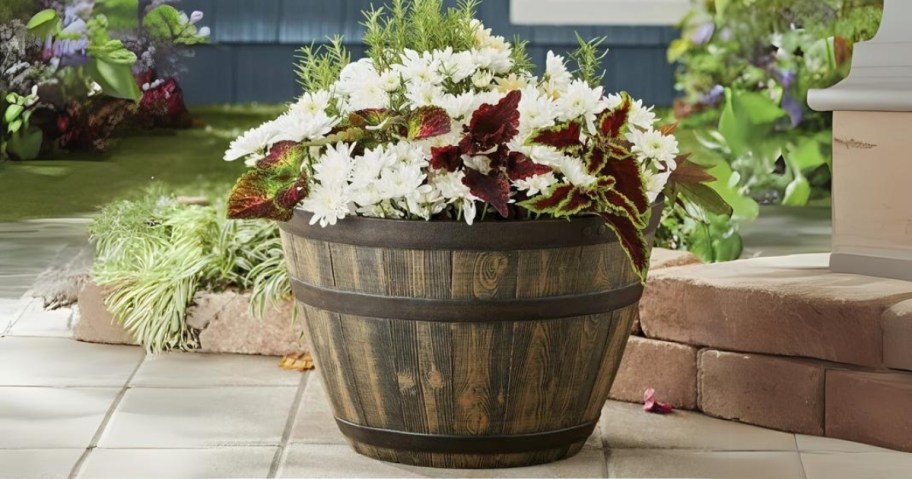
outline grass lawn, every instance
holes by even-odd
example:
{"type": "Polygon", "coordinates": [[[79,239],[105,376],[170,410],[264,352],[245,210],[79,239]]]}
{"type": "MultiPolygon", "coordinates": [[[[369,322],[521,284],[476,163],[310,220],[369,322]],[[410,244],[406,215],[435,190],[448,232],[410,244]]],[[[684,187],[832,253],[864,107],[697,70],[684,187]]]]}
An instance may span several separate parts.
{"type": "Polygon", "coordinates": [[[207,126],[184,130],[151,131],[140,135],[115,140],[104,154],[58,153],[53,158],[22,162],[10,161],[0,164],[0,221],[13,221],[25,219],[65,217],[92,213],[105,203],[143,189],[157,182],[165,183],[188,194],[204,191],[206,186],[225,185],[226,190],[245,168],[242,162],[226,163],[221,158],[230,140],[240,132],[276,116],[280,109],[272,106],[220,106],[193,109],[194,116],[207,126]]]}

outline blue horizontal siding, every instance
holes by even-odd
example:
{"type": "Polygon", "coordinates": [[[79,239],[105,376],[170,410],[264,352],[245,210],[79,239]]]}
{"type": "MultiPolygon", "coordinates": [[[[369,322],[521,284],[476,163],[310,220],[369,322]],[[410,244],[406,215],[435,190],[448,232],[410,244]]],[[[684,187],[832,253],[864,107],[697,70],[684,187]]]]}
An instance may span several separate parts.
{"type": "MultiPolygon", "coordinates": [[[[299,93],[293,74],[294,51],[302,45],[323,44],[330,36],[343,35],[356,58],[361,55],[362,11],[369,8],[373,0],[185,0],[179,5],[186,10],[203,10],[206,15],[203,23],[212,28],[212,44],[197,47],[195,56],[188,61],[188,70],[181,79],[189,104],[241,102],[278,102],[290,100],[299,93]]],[[[668,27],[636,26],[526,26],[510,24],[509,0],[485,0],[479,8],[479,18],[496,33],[508,37],[517,35],[529,41],[529,52],[535,64],[543,65],[547,50],[564,53],[575,48],[577,32],[585,38],[605,37],[609,53],[605,61],[606,72],[605,87],[611,91],[624,90],[653,104],[670,105],[673,100],[673,67],[666,62],[665,49],[676,36],[675,29],[668,27]]]]}

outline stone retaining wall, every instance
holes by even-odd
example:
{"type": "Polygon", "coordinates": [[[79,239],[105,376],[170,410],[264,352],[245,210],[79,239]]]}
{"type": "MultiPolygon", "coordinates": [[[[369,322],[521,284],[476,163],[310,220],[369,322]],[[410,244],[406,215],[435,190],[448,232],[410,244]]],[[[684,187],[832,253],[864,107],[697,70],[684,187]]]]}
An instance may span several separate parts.
{"type": "Polygon", "coordinates": [[[641,307],[640,329],[632,336],[611,396],[615,399],[639,402],[645,388],[656,388],[658,398],[680,408],[700,410],[708,415],[791,432],[839,438],[912,452],[912,362],[912,283],[828,272],[826,255],[804,255],[787,257],[754,259],[714,265],[694,265],[653,271],[641,307]]]}

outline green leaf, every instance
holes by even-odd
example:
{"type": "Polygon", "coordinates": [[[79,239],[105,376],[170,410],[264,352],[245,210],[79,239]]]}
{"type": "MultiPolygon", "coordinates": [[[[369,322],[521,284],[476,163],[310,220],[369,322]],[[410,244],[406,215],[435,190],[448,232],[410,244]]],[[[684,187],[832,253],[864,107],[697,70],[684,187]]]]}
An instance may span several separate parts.
{"type": "Polygon", "coordinates": [[[667,51],[667,58],[669,63],[673,63],[677,61],[687,53],[691,46],[689,39],[683,38],[679,38],[672,41],[667,51]]]}
{"type": "Polygon", "coordinates": [[[808,180],[803,176],[799,175],[787,186],[782,204],[786,206],[806,206],[810,197],[811,189],[808,180]]]}
{"type": "Polygon", "coordinates": [[[35,159],[39,155],[43,139],[43,135],[41,130],[36,128],[29,128],[14,134],[10,137],[7,146],[7,151],[11,153],[18,158],[22,160],[26,160],[35,159]]]}
{"type": "Polygon", "coordinates": [[[4,122],[8,124],[12,123],[16,119],[17,119],[24,110],[24,106],[16,104],[10,104],[4,114],[4,122]]]}
{"type": "Polygon", "coordinates": [[[11,133],[15,133],[19,131],[23,124],[22,120],[17,118],[8,124],[8,131],[11,133]]]}
{"type": "Polygon", "coordinates": [[[759,215],[759,205],[751,198],[743,194],[740,184],[740,175],[732,171],[731,167],[726,163],[719,163],[709,169],[708,172],[718,180],[707,184],[714,190],[733,208],[733,217],[744,220],[755,220],[759,215]]]}
{"type": "Polygon", "coordinates": [[[727,203],[718,192],[705,184],[701,183],[681,183],[678,187],[682,195],[696,205],[709,212],[727,217],[731,217],[734,211],[732,206],[727,203]]]}
{"type": "Polygon", "coordinates": [[[184,27],[181,23],[181,16],[180,11],[168,4],[162,4],[150,11],[143,19],[143,26],[151,36],[166,39],[171,39],[179,37],[184,27]]]}
{"type": "Polygon", "coordinates": [[[814,138],[805,138],[796,146],[789,148],[786,156],[791,167],[801,173],[817,168],[827,163],[826,159],[821,151],[821,144],[814,138]]]}
{"type": "Polygon", "coordinates": [[[29,31],[38,36],[43,38],[49,35],[54,35],[60,30],[60,19],[58,13],[53,9],[45,9],[35,14],[29,21],[26,26],[29,31]]]}
{"type": "Polygon", "coordinates": [[[726,88],[726,100],[719,123],[719,130],[732,152],[737,156],[743,156],[751,152],[755,147],[756,143],[767,138],[775,122],[788,114],[767,96],[762,93],[738,91],[726,88]]]}
{"type": "Polygon", "coordinates": [[[87,47],[87,53],[93,57],[99,60],[114,64],[119,64],[132,65],[136,62],[137,58],[135,54],[124,47],[123,43],[119,40],[109,40],[101,44],[92,44],[87,47]]]}
{"type": "Polygon", "coordinates": [[[130,65],[115,63],[110,63],[96,58],[92,58],[87,65],[88,72],[92,79],[102,87],[102,91],[106,94],[113,97],[127,99],[138,102],[141,97],[141,93],[133,75],[130,65]]]}

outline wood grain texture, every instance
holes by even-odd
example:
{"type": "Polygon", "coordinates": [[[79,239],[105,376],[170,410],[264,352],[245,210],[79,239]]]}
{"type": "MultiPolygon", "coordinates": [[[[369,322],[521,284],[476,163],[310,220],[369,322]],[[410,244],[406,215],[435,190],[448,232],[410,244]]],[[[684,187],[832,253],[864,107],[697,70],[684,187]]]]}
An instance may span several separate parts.
{"type": "MultiPolygon", "coordinates": [[[[336,416],[354,424],[413,433],[470,436],[495,436],[556,431],[597,420],[617,370],[637,308],[633,305],[620,310],[580,317],[533,321],[449,322],[375,318],[341,314],[304,305],[308,334],[336,416]]],[[[488,300],[564,296],[611,291],[635,282],[626,257],[617,244],[508,252],[419,250],[371,248],[303,239],[282,234],[290,272],[299,281],[330,288],[367,294],[422,299],[488,300]]],[[[411,451],[350,441],[357,452],[377,459],[423,466],[458,468],[516,467],[554,461],[577,454],[584,443],[556,444],[550,449],[517,453],[473,454],[411,451]]]]}

